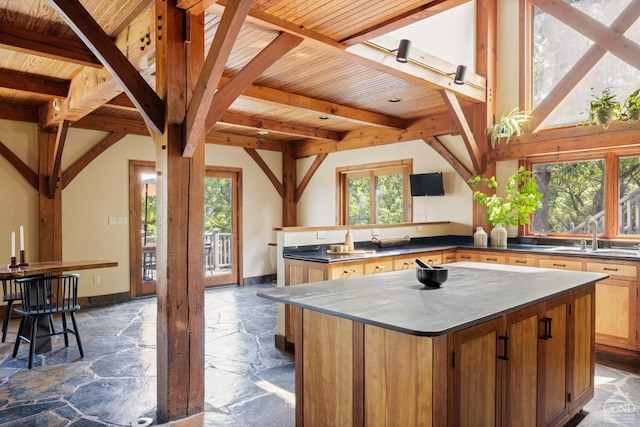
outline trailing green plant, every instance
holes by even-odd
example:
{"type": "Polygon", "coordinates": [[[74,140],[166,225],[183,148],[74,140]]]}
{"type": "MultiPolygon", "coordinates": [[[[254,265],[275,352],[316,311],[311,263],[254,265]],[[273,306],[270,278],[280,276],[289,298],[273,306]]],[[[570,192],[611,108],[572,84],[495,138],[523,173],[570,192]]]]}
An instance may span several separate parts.
{"type": "MultiPolygon", "coordinates": [[[[486,207],[486,212],[485,216],[488,224],[494,226],[498,224],[506,225],[530,224],[530,215],[541,207],[542,193],[538,192],[537,182],[533,176],[531,171],[525,170],[524,167],[520,167],[517,172],[508,179],[505,185],[505,198],[495,194],[491,195],[478,190],[474,191],[472,199],[477,202],[486,207]]],[[[473,188],[483,183],[489,189],[497,188],[497,182],[495,177],[487,178],[482,178],[477,176],[468,180],[469,185],[473,188]]]]}
{"type": "Polygon", "coordinates": [[[486,132],[490,139],[492,148],[495,148],[496,144],[500,138],[506,138],[504,143],[508,143],[514,135],[518,136],[525,132],[525,126],[530,120],[530,114],[523,111],[520,111],[516,108],[515,108],[507,114],[501,116],[500,120],[493,125],[487,128],[486,132]]]}
{"type": "Polygon", "coordinates": [[[622,106],[622,110],[620,115],[622,119],[627,120],[638,120],[638,115],[640,111],[640,89],[637,89],[626,98],[622,106]]]}
{"type": "Polygon", "coordinates": [[[605,88],[599,93],[595,92],[595,88],[591,87],[591,100],[587,111],[588,117],[586,124],[607,124],[613,119],[619,118],[620,113],[620,105],[610,87],[605,88]]]}

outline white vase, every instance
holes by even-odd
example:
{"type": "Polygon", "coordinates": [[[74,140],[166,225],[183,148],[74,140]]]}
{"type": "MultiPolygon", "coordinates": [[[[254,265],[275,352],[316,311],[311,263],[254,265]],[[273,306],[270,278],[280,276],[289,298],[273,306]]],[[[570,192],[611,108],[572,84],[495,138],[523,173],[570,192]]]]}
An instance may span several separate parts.
{"type": "Polygon", "coordinates": [[[483,229],[482,227],[477,227],[475,232],[474,235],[474,246],[479,247],[487,247],[487,234],[483,229]]]}
{"type": "Polygon", "coordinates": [[[498,248],[507,248],[507,231],[502,224],[496,224],[492,230],[490,234],[491,238],[491,246],[498,248]]]}

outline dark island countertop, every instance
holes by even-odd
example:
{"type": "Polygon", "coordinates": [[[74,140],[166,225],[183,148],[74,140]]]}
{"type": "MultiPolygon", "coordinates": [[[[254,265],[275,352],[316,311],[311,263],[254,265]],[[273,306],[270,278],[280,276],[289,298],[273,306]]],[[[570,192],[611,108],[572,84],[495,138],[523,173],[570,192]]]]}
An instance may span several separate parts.
{"type": "Polygon", "coordinates": [[[605,274],[597,273],[465,262],[447,264],[449,279],[438,289],[426,289],[416,278],[416,270],[409,270],[283,287],[258,292],[258,296],[304,308],[413,335],[424,336],[436,336],[457,331],[501,315],[554,297],[569,291],[587,286],[609,276],[605,274]]]}

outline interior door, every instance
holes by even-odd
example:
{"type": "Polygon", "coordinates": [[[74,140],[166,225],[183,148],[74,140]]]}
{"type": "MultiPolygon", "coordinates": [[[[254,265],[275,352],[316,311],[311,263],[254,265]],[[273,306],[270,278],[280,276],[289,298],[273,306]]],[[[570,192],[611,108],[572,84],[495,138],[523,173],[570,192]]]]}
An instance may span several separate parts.
{"type": "Polygon", "coordinates": [[[155,294],[156,290],[156,219],[155,205],[156,197],[155,164],[152,162],[132,161],[130,165],[130,198],[129,202],[130,210],[129,224],[130,252],[130,272],[131,294],[132,298],[155,294]]]}
{"type": "Polygon", "coordinates": [[[205,178],[205,207],[204,211],[205,248],[205,285],[237,284],[242,286],[241,263],[239,258],[240,226],[240,169],[207,167],[205,178]]]}

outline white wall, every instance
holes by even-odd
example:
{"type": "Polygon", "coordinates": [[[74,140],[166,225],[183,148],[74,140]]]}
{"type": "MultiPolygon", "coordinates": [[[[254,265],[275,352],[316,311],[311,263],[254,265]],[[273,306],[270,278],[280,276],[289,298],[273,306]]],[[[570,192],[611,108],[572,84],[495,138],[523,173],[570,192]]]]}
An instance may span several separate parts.
{"type": "MultiPolygon", "coordinates": [[[[329,154],[308,184],[298,204],[298,226],[319,226],[336,225],[336,211],[335,178],[336,168],[352,165],[407,159],[413,159],[413,173],[443,172],[445,189],[445,196],[413,197],[413,210],[414,220],[419,222],[448,221],[452,223],[450,234],[471,235],[472,209],[470,188],[445,160],[423,141],[414,141],[340,152],[329,154]]],[[[315,157],[311,157],[298,161],[298,180],[302,179],[315,157]]],[[[451,151],[459,151],[465,157],[469,157],[461,147],[462,139],[450,137],[445,140],[453,147],[451,151]]]]}

